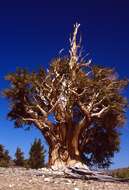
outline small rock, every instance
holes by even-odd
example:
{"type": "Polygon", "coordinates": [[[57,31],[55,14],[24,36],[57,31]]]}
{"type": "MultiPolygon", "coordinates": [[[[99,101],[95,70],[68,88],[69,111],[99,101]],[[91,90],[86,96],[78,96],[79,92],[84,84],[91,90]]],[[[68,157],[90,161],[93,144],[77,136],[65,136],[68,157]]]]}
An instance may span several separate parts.
{"type": "Polygon", "coordinates": [[[10,188],[14,186],[14,184],[10,184],[9,186],[10,188]]]}
{"type": "Polygon", "coordinates": [[[57,184],[60,182],[56,181],[53,183],[57,184]]]}
{"type": "Polygon", "coordinates": [[[73,182],[69,179],[67,179],[67,183],[71,183],[73,182]]]}
{"type": "Polygon", "coordinates": [[[75,187],[74,190],[79,190],[79,188],[75,187]]]}
{"type": "Polygon", "coordinates": [[[51,181],[50,178],[44,178],[45,183],[46,182],[50,182],[51,181]]]}

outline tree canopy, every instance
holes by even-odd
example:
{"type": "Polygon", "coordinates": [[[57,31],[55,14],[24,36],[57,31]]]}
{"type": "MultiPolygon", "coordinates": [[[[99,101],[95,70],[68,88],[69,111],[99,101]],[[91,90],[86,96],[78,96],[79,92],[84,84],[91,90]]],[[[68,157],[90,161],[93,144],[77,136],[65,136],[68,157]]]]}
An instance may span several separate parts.
{"type": "Polygon", "coordinates": [[[22,148],[17,147],[15,154],[15,160],[14,161],[16,166],[22,166],[20,167],[25,166],[25,163],[24,154],[21,149],[22,148]]]}
{"type": "Polygon", "coordinates": [[[10,163],[11,157],[9,155],[9,153],[7,149],[6,151],[4,147],[1,143],[0,146],[0,167],[8,167],[9,165],[9,161],[10,163]]]}
{"type": "Polygon", "coordinates": [[[31,146],[29,154],[30,155],[28,161],[28,163],[29,167],[34,168],[36,169],[41,168],[44,166],[45,158],[45,153],[44,146],[42,144],[40,139],[35,139],[35,140],[31,146]]]}
{"type": "MultiPolygon", "coordinates": [[[[15,127],[29,126],[34,125],[42,132],[50,148],[50,152],[49,157],[52,158],[58,152],[58,156],[56,156],[55,160],[59,159],[65,161],[71,159],[87,161],[85,162],[90,165],[96,164],[104,167],[109,165],[114,152],[119,150],[119,133],[118,128],[124,125],[125,119],[125,109],[127,108],[128,102],[126,98],[123,94],[123,90],[128,86],[128,79],[120,79],[116,73],[115,69],[109,68],[94,64],[91,60],[84,60],[81,54],[80,48],[81,44],[77,40],[77,35],[79,24],[75,24],[73,35],[70,41],[70,51],[69,55],[62,57],[60,56],[52,60],[49,70],[46,70],[42,68],[37,72],[29,72],[24,69],[17,69],[16,73],[11,73],[6,76],[6,79],[10,81],[10,87],[4,91],[5,96],[10,100],[10,112],[7,114],[10,119],[15,121],[15,127]],[[49,120],[49,116],[53,116],[53,120],[49,120]],[[58,151],[54,153],[56,147],[58,151]]],[[[56,163],[53,160],[51,164],[56,163]]]]}

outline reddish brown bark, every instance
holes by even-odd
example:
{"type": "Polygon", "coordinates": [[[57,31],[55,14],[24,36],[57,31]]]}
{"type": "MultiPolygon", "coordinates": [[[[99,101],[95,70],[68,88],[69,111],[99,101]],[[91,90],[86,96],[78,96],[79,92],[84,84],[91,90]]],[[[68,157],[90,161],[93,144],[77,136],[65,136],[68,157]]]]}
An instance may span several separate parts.
{"type": "MultiPolygon", "coordinates": [[[[72,123],[67,126],[67,128],[66,132],[62,134],[61,135],[62,131],[63,130],[55,130],[55,135],[57,138],[57,141],[50,144],[49,145],[49,166],[56,165],[70,165],[77,162],[83,162],[82,157],[81,159],[81,154],[80,150],[81,150],[79,146],[79,142],[80,132],[81,134],[83,127],[84,129],[84,123],[81,122],[80,125],[74,126],[73,127],[72,123]],[[59,138],[57,137],[61,137],[62,135],[63,137],[64,138],[59,138]],[[65,134],[65,138],[63,135],[65,134]]],[[[57,126],[57,129],[59,128],[60,129],[62,127],[57,126]]],[[[62,128],[64,127],[63,125],[62,128]]]]}

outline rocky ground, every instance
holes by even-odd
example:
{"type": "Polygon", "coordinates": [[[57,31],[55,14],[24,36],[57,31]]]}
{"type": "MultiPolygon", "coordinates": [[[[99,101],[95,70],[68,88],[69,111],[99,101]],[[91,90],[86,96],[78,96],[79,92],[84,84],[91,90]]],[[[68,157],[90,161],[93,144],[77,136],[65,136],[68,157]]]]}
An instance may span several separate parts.
{"type": "Polygon", "coordinates": [[[67,175],[62,172],[58,172],[45,168],[37,170],[33,170],[31,169],[27,170],[22,168],[0,168],[0,190],[58,190],[56,189],[63,190],[129,190],[129,182],[119,182],[121,181],[115,182],[107,182],[95,180],[78,179],[78,178],[71,177],[67,175]]]}

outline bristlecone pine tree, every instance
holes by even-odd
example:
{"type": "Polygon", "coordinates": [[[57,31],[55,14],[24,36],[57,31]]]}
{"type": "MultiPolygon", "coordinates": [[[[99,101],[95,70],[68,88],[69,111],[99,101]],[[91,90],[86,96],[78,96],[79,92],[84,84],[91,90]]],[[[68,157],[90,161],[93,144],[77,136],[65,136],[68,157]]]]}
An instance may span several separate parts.
{"type": "Polygon", "coordinates": [[[10,159],[12,158],[10,158],[8,150],[5,150],[3,145],[1,143],[0,146],[0,167],[8,167],[9,165],[10,159]]]}
{"type": "Polygon", "coordinates": [[[122,91],[128,84],[128,80],[122,80],[118,78],[114,69],[104,67],[93,64],[90,60],[86,61],[81,57],[80,46],[80,42],[77,42],[77,36],[79,24],[74,25],[74,31],[70,41],[70,46],[69,55],[64,57],[59,56],[52,61],[49,70],[40,69],[39,72],[29,72],[24,69],[19,69],[15,72],[7,75],[6,79],[10,81],[11,85],[4,93],[11,103],[11,109],[8,115],[9,118],[15,121],[15,127],[21,127],[25,125],[34,125],[41,131],[49,146],[49,165],[57,167],[62,166],[69,166],[75,163],[83,163],[85,162],[89,165],[97,164],[99,166],[108,166],[115,151],[118,151],[119,147],[119,135],[118,128],[123,125],[125,120],[124,111],[128,104],[126,98],[123,96],[122,91]],[[54,118],[50,120],[50,116],[54,118]]]}
{"type": "Polygon", "coordinates": [[[16,166],[21,166],[22,168],[25,164],[24,154],[21,149],[22,148],[17,147],[15,155],[15,160],[14,161],[16,166]]]}
{"type": "Polygon", "coordinates": [[[32,144],[30,150],[29,154],[30,156],[28,162],[28,166],[31,168],[36,168],[34,169],[42,168],[44,165],[45,157],[45,153],[44,146],[42,146],[41,141],[40,139],[35,139],[34,143],[32,144]]]}

